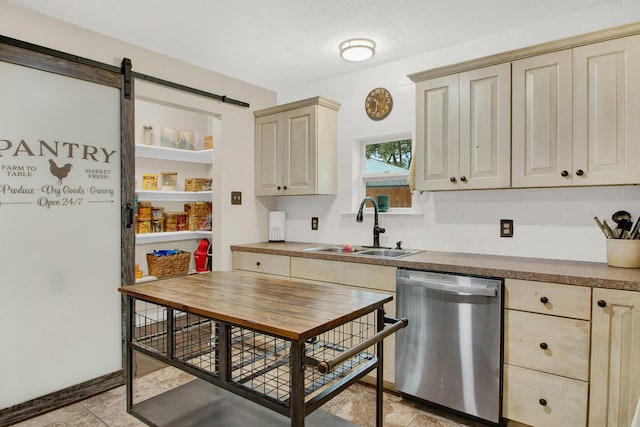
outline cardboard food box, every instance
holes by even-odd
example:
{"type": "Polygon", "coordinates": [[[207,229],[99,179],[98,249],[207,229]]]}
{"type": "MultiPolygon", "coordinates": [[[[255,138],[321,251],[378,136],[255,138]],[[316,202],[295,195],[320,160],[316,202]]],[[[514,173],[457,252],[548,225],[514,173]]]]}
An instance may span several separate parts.
{"type": "Polygon", "coordinates": [[[212,202],[190,202],[184,204],[184,211],[190,216],[205,216],[212,213],[212,202]]]}
{"type": "Polygon", "coordinates": [[[185,178],[185,191],[211,191],[212,180],[211,178],[185,178]]]}
{"type": "Polygon", "coordinates": [[[143,174],[142,185],[142,190],[157,190],[158,188],[158,175],[156,174],[143,174]]]}
{"type": "Polygon", "coordinates": [[[205,136],[203,140],[203,149],[212,149],[213,147],[213,136],[209,135],[207,136],[205,136]]]}

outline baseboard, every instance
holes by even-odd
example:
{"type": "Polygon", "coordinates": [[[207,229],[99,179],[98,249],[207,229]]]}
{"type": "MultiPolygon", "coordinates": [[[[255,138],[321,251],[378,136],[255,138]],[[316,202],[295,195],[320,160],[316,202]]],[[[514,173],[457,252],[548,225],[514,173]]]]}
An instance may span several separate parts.
{"type": "Polygon", "coordinates": [[[0,426],[7,426],[27,419],[62,407],[119,386],[124,384],[124,371],[120,370],[105,375],[28,401],[0,410],[0,426]]]}

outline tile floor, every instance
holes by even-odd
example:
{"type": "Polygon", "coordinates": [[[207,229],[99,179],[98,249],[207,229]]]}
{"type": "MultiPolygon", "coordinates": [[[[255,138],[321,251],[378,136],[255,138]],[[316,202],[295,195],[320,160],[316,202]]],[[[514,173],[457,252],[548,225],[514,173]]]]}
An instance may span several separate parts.
{"type": "MultiPolygon", "coordinates": [[[[16,427],[52,427],[56,426],[111,427],[127,427],[146,426],[141,421],[125,412],[125,387],[121,386],[82,401],[14,425],[16,427]]],[[[484,425],[476,422],[460,419],[444,414],[438,414],[421,406],[405,400],[391,393],[384,393],[384,427],[478,427],[484,425]]],[[[375,426],[375,388],[366,384],[356,383],[324,405],[323,410],[362,426],[375,426]]],[[[135,400],[146,398],[190,381],[193,377],[181,371],[169,367],[145,376],[145,382],[136,382],[135,400]]]]}

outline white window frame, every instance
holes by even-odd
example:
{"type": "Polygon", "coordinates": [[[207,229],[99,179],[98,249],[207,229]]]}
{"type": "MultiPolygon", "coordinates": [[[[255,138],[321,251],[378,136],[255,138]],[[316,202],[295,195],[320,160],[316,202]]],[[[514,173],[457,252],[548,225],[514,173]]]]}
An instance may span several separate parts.
{"type": "MultiPolygon", "coordinates": [[[[355,193],[359,196],[355,204],[359,205],[360,201],[366,196],[366,184],[370,182],[375,182],[402,179],[408,179],[409,173],[394,173],[372,174],[366,175],[365,170],[366,163],[365,160],[366,147],[367,145],[404,140],[412,140],[412,145],[416,142],[411,132],[401,132],[401,133],[381,135],[361,139],[357,140],[357,148],[359,169],[358,176],[358,183],[359,190],[355,193]]],[[[392,213],[408,213],[415,212],[416,200],[415,195],[412,194],[412,206],[408,208],[390,207],[388,211],[380,214],[382,215],[392,213]]]]}

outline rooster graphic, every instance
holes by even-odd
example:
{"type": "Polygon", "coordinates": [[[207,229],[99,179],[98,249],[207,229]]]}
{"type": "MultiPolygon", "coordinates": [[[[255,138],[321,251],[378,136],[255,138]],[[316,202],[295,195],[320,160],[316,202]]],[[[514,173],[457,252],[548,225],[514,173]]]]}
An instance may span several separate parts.
{"type": "Polygon", "coordinates": [[[49,159],[50,171],[52,175],[58,178],[58,184],[62,184],[62,180],[67,177],[69,173],[72,168],[72,164],[66,164],[62,167],[57,166],[55,162],[51,159],[49,159]]]}

